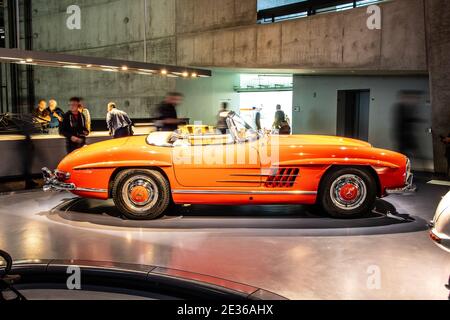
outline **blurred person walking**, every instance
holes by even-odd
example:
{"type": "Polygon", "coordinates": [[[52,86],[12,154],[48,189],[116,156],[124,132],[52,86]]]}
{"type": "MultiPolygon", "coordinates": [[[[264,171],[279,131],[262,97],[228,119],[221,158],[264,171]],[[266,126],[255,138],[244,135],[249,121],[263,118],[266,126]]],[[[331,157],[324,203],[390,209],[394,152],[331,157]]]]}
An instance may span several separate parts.
{"type": "Polygon", "coordinates": [[[63,120],[64,114],[63,110],[59,108],[56,100],[52,99],[49,102],[48,110],[50,115],[49,130],[49,134],[52,135],[59,135],[60,127],[61,124],[63,120]]]}
{"type": "Polygon", "coordinates": [[[226,102],[222,102],[221,104],[221,108],[217,116],[217,123],[216,127],[221,133],[222,134],[226,134],[226,133],[228,129],[228,125],[226,121],[227,118],[229,113],[228,108],[228,103],[226,102]]]}
{"type": "Polygon", "coordinates": [[[110,102],[107,107],[108,112],[106,119],[108,129],[110,134],[115,138],[119,138],[131,136],[133,135],[132,124],[133,124],[127,113],[121,110],[117,109],[115,102],[110,102]]]}
{"type": "Polygon", "coordinates": [[[446,150],[445,155],[447,162],[447,177],[450,177],[450,134],[446,137],[442,136],[440,137],[442,142],[445,146],[446,150]]]}
{"type": "Polygon", "coordinates": [[[399,93],[397,105],[394,107],[395,113],[395,135],[397,142],[399,152],[411,158],[417,158],[421,155],[418,154],[419,144],[417,140],[418,130],[418,125],[425,121],[419,117],[420,113],[419,108],[420,106],[421,92],[417,91],[413,91],[406,90],[399,93]]]}
{"type": "Polygon", "coordinates": [[[176,92],[169,92],[166,96],[163,102],[159,105],[158,110],[158,120],[156,125],[159,131],[174,131],[178,129],[178,125],[185,123],[183,121],[179,120],[177,114],[176,107],[182,103],[183,99],[183,94],[176,92]]]}
{"type": "Polygon", "coordinates": [[[261,131],[262,128],[261,123],[261,113],[262,107],[258,108],[255,107],[254,109],[255,113],[255,123],[256,129],[257,131],[261,131]]]}
{"type": "Polygon", "coordinates": [[[88,136],[89,132],[86,126],[86,120],[84,115],[80,111],[80,98],[76,97],[70,98],[70,111],[65,114],[63,120],[61,130],[61,134],[66,137],[66,143],[67,153],[70,153],[82,147],[86,144],[86,137],[88,136]]]}

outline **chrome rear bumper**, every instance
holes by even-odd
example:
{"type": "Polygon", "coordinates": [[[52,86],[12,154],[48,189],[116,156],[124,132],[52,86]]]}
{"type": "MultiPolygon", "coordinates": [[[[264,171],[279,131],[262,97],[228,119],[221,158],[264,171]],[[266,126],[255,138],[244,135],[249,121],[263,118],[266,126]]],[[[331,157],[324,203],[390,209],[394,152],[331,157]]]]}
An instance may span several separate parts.
{"type": "Polygon", "coordinates": [[[47,168],[43,168],[42,171],[44,182],[43,190],[46,192],[55,191],[73,191],[77,189],[74,183],[65,183],[58,180],[56,174],[52,171],[47,168]]]}

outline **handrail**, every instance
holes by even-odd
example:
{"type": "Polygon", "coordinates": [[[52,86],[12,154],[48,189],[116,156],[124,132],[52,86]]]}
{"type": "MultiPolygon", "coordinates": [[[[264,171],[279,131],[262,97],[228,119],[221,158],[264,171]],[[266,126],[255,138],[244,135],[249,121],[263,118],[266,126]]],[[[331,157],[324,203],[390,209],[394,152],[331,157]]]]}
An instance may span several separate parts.
{"type": "MultiPolygon", "coordinates": [[[[316,14],[318,10],[324,9],[347,4],[353,4],[353,8],[359,7],[358,6],[363,1],[359,0],[308,0],[281,6],[260,10],[258,11],[257,16],[258,21],[268,22],[269,19],[272,23],[278,18],[296,14],[305,13],[309,16],[316,14]]],[[[379,2],[383,2],[385,0],[381,0],[377,1],[373,1],[373,3],[379,2]]],[[[372,2],[367,4],[367,5],[372,4],[372,2]]],[[[366,5],[364,2],[362,5],[366,5]]]]}

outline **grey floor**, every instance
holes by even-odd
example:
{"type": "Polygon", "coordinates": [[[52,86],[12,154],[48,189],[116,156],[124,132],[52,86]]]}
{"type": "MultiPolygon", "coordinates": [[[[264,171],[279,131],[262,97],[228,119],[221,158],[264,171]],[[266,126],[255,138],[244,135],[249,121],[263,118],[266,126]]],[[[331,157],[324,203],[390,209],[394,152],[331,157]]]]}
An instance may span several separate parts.
{"type": "Polygon", "coordinates": [[[126,221],[120,218],[111,202],[79,200],[68,194],[45,194],[39,191],[0,196],[0,248],[11,253],[15,259],[76,259],[119,262],[163,266],[211,275],[260,287],[291,299],[448,299],[449,293],[446,287],[450,274],[450,255],[436,247],[428,237],[427,226],[441,197],[448,191],[449,187],[428,185],[422,182],[418,194],[406,196],[393,196],[377,203],[377,211],[389,213],[388,217],[374,213],[370,218],[349,221],[333,220],[302,206],[232,207],[196,206],[169,214],[161,220],[146,222],[126,221]]]}

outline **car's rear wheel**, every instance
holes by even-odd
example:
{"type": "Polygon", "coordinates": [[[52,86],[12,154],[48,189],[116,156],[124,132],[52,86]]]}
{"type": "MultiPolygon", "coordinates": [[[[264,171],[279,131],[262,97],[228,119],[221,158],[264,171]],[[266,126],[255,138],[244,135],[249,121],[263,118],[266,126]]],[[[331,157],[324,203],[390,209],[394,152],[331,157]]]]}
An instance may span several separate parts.
{"type": "Polygon", "coordinates": [[[121,171],[114,180],[112,194],[114,202],[117,207],[125,217],[135,220],[148,220],[155,219],[161,216],[169,206],[171,198],[170,195],[170,185],[166,178],[159,172],[154,170],[136,169],[121,171]]]}
{"type": "Polygon", "coordinates": [[[333,169],[324,176],[319,193],[319,197],[318,201],[322,208],[330,215],[337,218],[355,218],[370,214],[375,205],[377,193],[376,187],[377,185],[375,179],[367,170],[358,168],[347,168],[346,167],[333,169]]]}

